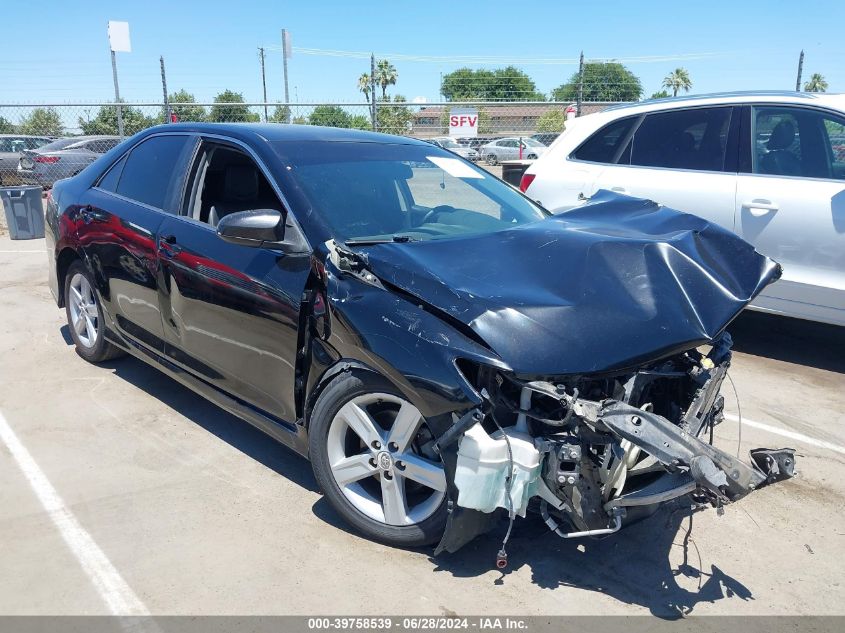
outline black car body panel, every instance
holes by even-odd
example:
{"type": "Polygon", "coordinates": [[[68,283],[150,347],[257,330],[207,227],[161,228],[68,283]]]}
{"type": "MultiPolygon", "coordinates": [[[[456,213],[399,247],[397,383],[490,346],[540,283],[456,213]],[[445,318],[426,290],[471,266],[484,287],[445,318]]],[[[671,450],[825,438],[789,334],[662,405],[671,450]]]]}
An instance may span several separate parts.
{"type": "Polygon", "coordinates": [[[713,339],[765,286],[780,277],[780,267],[733,234],[698,217],[670,210],[648,201],[602,192],[586,205],[546,220],[486,235],[406,244],[384,244],[371,247],[367,254],[371,269],[381,278],[471,327],[516,373],[528,375],[573,374],[618,370],[695,346],[713,339]]]}
{"type": "MultiPolygon", "coordinates": [[[[681,478],[680,491],[699,490],[712,503],[730,502],[775,477],[763,468],[748,472],[746,486],[728,494],[717,485],[732,460],[703,446],[696,436],[721,421],[722,400],[717,395],[731,358],[725,327],[768,284],[780,275],[780,267],[734,235],[699,218],[666,209],[648,201],[602,193],[582,207],[555,217],[533,206],[535,221],[491,232],[415,242],[408,238],[357,246],[334,235],[297,180],[297,144],[308,143],[311,156],[324,144],[327,156],[356,154],[332,144],[381,144],[391,160],[402,160],[402,146],[415,146],[446,160],[461,160],[422,141],[357,131],[281,125],[177,124],[149,129],[121,143],[76,177],[56,183],[47,207],[47,238],[51,291],[62,306],[65,270],[77,258],[89,268],[103,310],[107,339],[306,456],[311,413],[324,390],[342,372],[372,372],[384,378],[425,417],[446,473],[450,514],[441,549],[454,550],[491,523],[491,513],[460,504],[455,480],[462,441],[472,424],[483,424],[493,434],[500,418],[516,429],[531,429],[544,461],[542,498],[552,513],[563,512],[568,492],[547,469],[570,467],[551,456],[578,444],[611,462],[619,456],[621,438],[639,436],[629,416],[632,407],[646,407],[653,436],[631,444],[647,449],[679,427],[694,438],[662,455],[664,468],[681,478]],[[186,212],[192,173],[206,144],[233,147],[254,162],[281,202],[285,233],[297,239],[254,247],[225,240],[209,223],[186,212]],[[162,208],[148,206],[99,187],[101,177],[126,154],[152,137],[176,134],[191,138],[168,179],[162,208]],[[692,349],[706,342],[714,346],[709,356],[692,349]]],[[[578,530],[606,532],[621,521],[625,500],[616,505],[594,501],[590,517],[571,507],[569,519],[578,530]]],[[[786,465],[792,455],[774,452],[759,458],[786,465]]],[[[502,193],[527,204],[527,199],[507,188],[502,193]]],[[[438,207],[409,210],[426,217],[438,207]]],[[[585,480],[597,466],[584,462],[585,480]]],[[[432,191],[446,189],[441,179],[432,191]]]]}

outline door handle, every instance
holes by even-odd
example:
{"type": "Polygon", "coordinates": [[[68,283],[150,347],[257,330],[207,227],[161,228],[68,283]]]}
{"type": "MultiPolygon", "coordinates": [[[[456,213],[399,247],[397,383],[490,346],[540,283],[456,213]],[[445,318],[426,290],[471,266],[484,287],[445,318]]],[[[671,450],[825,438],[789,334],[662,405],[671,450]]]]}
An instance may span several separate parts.
{"type": "Polygon", "coordinates": [[[779,210],[779,206],[775,203],[766,199],[753,199],[753,200],[742,203],[742,207],[748,209],[752,216],[757,217],[761,217],[773,212],[779,210]]]}
{"type": "Polygon", "coordinates": [[[160,237],[160,244],[159,249],[162,254],[166,256],[171,256],[176,255],[181,252],[182,248],[178,246],[176,236],[172,234],[165,234],[160,237]]]}

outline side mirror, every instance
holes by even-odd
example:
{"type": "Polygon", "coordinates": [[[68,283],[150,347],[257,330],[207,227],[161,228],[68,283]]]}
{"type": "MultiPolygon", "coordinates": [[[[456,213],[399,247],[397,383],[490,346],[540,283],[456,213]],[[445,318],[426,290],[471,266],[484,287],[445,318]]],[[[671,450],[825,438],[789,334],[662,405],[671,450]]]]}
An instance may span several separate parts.
{"type": "Polygon", "coordinates": [[[285,232],[284,215],[278,211],[270,209],[259,209],[233,213],[223,216],[217,224],[217,234],[225,241],[236,244],[253,247],[272,246],[283,241],[285,232]]]}

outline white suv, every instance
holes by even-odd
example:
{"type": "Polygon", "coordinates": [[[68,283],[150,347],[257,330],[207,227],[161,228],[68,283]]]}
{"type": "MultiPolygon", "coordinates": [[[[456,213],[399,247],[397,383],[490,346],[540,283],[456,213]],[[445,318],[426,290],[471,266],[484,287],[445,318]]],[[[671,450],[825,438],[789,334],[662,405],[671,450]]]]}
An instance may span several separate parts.
{"type": "Polygon", "coordinates": [[[520,188],[551,211],[564,211],[582,203],[600,189],[654,200],[668,207],[692,213],[728,228],[783,265],[783,278],[763,291],[751,307],[764,311],[845,326],[845,95],[785,93],[740,93],[657,100],[618,107],[567,122],[566,129],[546,153],[525,172],[520,188]]]}

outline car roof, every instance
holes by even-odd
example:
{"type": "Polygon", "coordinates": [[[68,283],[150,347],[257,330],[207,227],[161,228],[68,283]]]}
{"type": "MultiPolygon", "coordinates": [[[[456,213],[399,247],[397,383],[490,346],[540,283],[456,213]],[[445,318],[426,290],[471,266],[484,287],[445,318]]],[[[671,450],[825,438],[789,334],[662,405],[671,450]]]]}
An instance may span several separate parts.
{"type": "Polygon", "coordinates": [[[739,91],[651,99],[638,102],[614,105],[601,112],[618,114],[630,112],[632,114],[665,109],[669,107],[676,108],[710,105],[752,103],[782,103],[800,105],[821,105],[845,110],[845,94],[810,93],[790,91],[739,91]]]}
{"type": "Polygon", "coordinates": [[[29,138],[46,139],[50,139],[50,136],[40,135],[16,134],[10,133],[12,134],[0,134],[0,138],[29,138]]]}
{"type": "Polygon", "coordinates": [[[406,137],[352,129],[293,124],[257,123],[175,123],[161,125],[150,128],[145,132],[180,131],[199,133],[230,135],[242,139],[251,138],[255,140],[280,141],[362,142],[427,145],[426,142],[406,137]]]}

